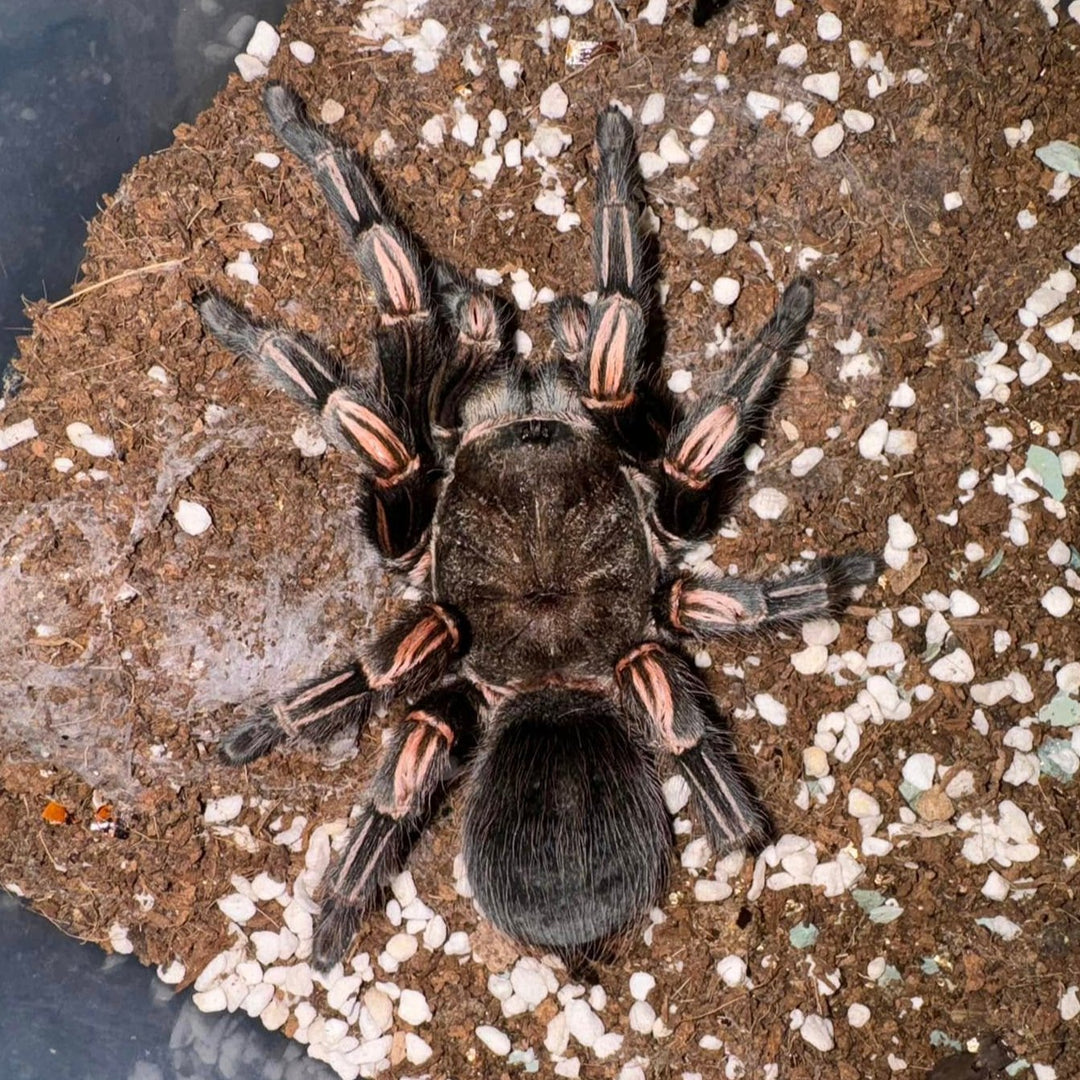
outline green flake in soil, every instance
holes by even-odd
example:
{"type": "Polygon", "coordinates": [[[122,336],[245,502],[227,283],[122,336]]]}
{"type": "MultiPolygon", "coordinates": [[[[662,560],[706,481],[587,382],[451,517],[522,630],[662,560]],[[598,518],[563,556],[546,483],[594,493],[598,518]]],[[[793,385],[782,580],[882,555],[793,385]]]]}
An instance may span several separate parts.
{"type": "Polygon", "coordinates": [[[890,898],[883,904],[868,912],[869,920],[875,924],[884,925],[893,922],[903,914],[904,908],[894,899],[890,898]]]}
{"type": "Polygon", "coordinates": [[[1041,764],[1041,771],[1052,778],[1062,782],[1070,782],[1080,767],[1080,756],[1072,747],[1071,740],[1045,739],[1036,752],[1041,764]]]}
{"type": "Polygon", "coordinates": [[[901,981],[901,975],[897,968],[893,965],[887,965],[885,969],[877,980],[878,987],[884,987],[892,983],[901,981]]]}
{"type": "Polygon", "coordinates": [[[1005,1071],[1008,1076],[1013,1077],[1027,1070],[1031,1067],[1029,1062],[1023,1058],[1018,1058],[1005,1067],[1005,1071]]]}
{"type": "Polygon", "coordinates": [[[913,806],[914,802],[924,793],[922,789],[916,787],[907,780],[902,780],[898,789],[901,795],[909,805],[913,806]]]}
{"type": "Polygon", "coordinates": [[[979,574],[979,579],[981,580],[989,577],[999,569],[1004,559],[1004,549],[998,549],[987,564],[979,574]]]}
{"type": "Polygon", "coordinates": [[[935,957],[922,957],[921,969],[925,975],[935,975],[941,972],[940,965],[935,957]]]}
{"type": "Polygon", "coordinates": [[[819,929],[813,924],[800,923],[789,930],[789,941],[794,948],[801,949],[811,948],[817,941],[819,936],[819,929]]]}
{"type": "Polygon", "coordinates": [[[1080,571],[1080,551],[1074,546],[1070,544],[1070,561],[1069,565],[1072,570],[1080,571]]]}
{"type": "Polygon", "coordinates": [[[1054,140],[1036,149],[1034,154],[1046,166],[1056,172],[1065,172],[1071,176],[1080,178],[1080,146],[1064,140],[1054,140]]]}
{"type": "Polygon", "coordinates": [[[1059,692],[1038,711],[1037,718],[1040,723],[1048,724],[1053,727],[1072,727],[1080,724],[1080,702],[1064,692],[1059,692]]]}
{"type": "Polygon", "coordinates": [[[1059,501],[1065,498],[1066,488],[1059,458],[1052,450],[1036,445],[1031,445],[1028,449],[1025,466],[1036,475],[1040,484],[1051,497],[1059,501]]]}
{"type": "Polygon", "coordinates": [[[940,1029],[935,1029],[930,1032],[929,1039],[931,1046],[938,1048],[948,1048],[956,1051],[960,1051],[964,1048],[961,1043],[940,1029]]]}

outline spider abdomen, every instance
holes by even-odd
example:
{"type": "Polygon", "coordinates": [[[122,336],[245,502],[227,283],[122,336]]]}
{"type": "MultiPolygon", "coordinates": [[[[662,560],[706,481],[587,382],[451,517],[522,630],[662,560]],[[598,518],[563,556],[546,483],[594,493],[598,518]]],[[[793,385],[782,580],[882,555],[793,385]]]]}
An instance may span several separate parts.
{"type": "Polygon", "coordinates": [[[437,598],[463,613],[472,629],[469,666],[484,682],[534,681],[552,673],[593,673],[608,669],[632,642],[639,640],[648,620],[654,582],[647,537],[637,495],[616,454],[603,443],[559,420],[522,420],[499,427],[465,444],[459,452],[436,515],[434,534],[434,585],[437,598]]]}
{"type": "Polygon", "coordinates": [[[478,752],[466,805],[464,828],[464,854],[470,883],[482,912],[510,937],[573,959],[597,959],[606,945],[641,918],[659,896],[666,878],[671,842],[670,827],[651,750],[631,737],[613,701],[602,694],[562,689],[548,689],[511,697],[495,714],[490,734],[478,752]]]}

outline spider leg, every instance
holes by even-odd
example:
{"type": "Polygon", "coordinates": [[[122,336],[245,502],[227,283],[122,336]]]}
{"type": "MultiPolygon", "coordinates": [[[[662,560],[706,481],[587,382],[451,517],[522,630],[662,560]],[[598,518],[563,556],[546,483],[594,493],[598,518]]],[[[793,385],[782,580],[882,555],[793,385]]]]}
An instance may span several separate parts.
{"type": "Polygon", "coordinates": [[[413,426],[416,445],[426,445],[431,437],[426,427],[429,387],[440,363],[442,329],[432,295],[430,263],[416,239],[398,222],[362,156],[331,138],[310,118],[300,97],[282,84],[270,82],[264,90],[263,101],[272,126],[284,144],[303,162],[320,186],[334,214],[345,231],[350,248],[373,290],[380,317],[374,334],[376,355],[388,404],[400,420],[413,426]]]}
{"type": "Polygon", "coordinates": [[[810,279],[801,275],[791,281],[771,319],[729,367],[718,390],[702,398],[686,412],[669,435],[661,471],[657,510],[661,526],[677,536],[696,538],[710,532],[724,512],[730,498],[733,478],[741,474],[741,459],[747,447],[761,429],[782,388],[791,354],[801,341],[813,310],[814,287],[810,279]]]}
{"type": "Polygon", "coordinates": [[[718,717],[711,697],[682,657],[656,643],[645,643],[630,652],[616,664],[616,679],[626,711],[672,756],[677,769],[689,782],[693,804],[717,856],[739,847],[752,847],[764,841],[771,832],[771,824],[738,765],[732,738],[718,717]]]}
{"type": "Polygon", "coordinates": [[[559,354],[581,371],[585,390],[581,400],[596,421],[637,458],[653,457],[658,446],[653,419],[658,407],[658,365],[648,363],[651,350],[656,329],[651,323],[655,305],[653,278],[639,224],[644,204],[644,187],[638,166],[632,126],[617,108],[611,106],[597,117],[595,142],[598,158],[596,178],[597,194],[593,234],[593,258],[598,297],[591,309],[578,297],[558,297],[549,310],[549,323],[559,354]]]}
{"type": "Polygon", "coordinates": [[[444,320],[454,337],[443,363],[432,381],[429,404],[432,431],[437,445],[447,451],[453,448],[463,421],[463,407],[467,398],[483,391],[506,368],[511,357],[515,318],[510,306],[504,299],[464,281],[454,273],[444,269],[439,291],[444,320]]]}
{"type": "Polygon", "coordinates": [[[225,761],[233,765],[245,764],[264,755],[288,740],[324,744],[352,724],[358,731],[367,723],[374,701],[424,691],[439,681],[453,658],[463,650],[464,623],[438,604],[413,608],[400,616],[370,643],[359,662],[331,674],[307,682],[263,707],[253,717],[230,728],[220,743],[220,752],[225,761]]]}
{"type": "Polygon", "coordinates": [[[864,554],[822,557],[803,570],[767,582],[722,576],[714,571],[680,575],[657,594],[656,616],[659,622],[680,635],[701,640],[709,640],[772,627],[795,627],[811,620],[838,614],[850,601],[853,589],[874,583],[883,568],[878,557],[864,554]]]}
{"type": "Polygon", "coordinates": [[[389,878],[402,869],[413,845],[432,820],[469,748],[477,722],[477,695],[468,683],[458,682],[427,695],[412,709],[394,731],[367,792],[365,804],[343,852],[330,871],[323,888],[322,905],[315,931],[312,962],[317,969],[325,972],[344,957],[363,917],[371,912],[389,878]]]}
{"type": "Polygon", "coordinates": [[[280,327],[257,324],[238,307],[219,294],[210,292],[196,303],[204,324],[225,347],[254,361],[259,371],[288,395],[317,414],[331,442],[354,455],[365,480],[361,498],[361,517],[371,540],[385,557],[398,560],[416,549],[429,525],[433,504],[430,475],[415,444],[410,428],[395,415],[382,392],[367,381],[352,376],[342,363],[309,338],[280,327]]]}

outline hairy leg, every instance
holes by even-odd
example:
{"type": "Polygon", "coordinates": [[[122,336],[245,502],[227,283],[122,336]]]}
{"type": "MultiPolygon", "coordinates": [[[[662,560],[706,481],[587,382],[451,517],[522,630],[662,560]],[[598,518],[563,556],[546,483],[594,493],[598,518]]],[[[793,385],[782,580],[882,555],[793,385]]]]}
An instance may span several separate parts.
{"type": "Polygon", "coordinates": [[[412,847],[437,810],[474,736],[478,702],[475,691],[465,683],[456,683],[426,696],[411,710],[393,733],[342,855],[332,867],[322,890],[322,908],[316,923],[312,963],[324,972],[344,957],[362,919],[372,911],[390,877],[402,869],[412,847]]]}
{"type": "Polygon", "coordinates": [[[678,577],[658,593],[656,616],[660,623],[680,635],[705,640],[772,628],[795,627],[813,619],[836,615],[850,602],[853,590],[873,583],[882,571],[881,561],[874,555],[856,554],[843,556],[828,556],[815,560],[802,570],[766,581],[723,576],[715,572],[692,573],[678,577]]]}

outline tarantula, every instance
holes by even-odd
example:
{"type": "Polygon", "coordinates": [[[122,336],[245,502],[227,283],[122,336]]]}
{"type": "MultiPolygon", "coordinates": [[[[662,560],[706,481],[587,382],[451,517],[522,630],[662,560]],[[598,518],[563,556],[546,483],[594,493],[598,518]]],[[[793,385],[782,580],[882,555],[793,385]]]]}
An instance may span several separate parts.
{"type": "Polygon", "coordinates": [[[599,957],[659,898],[673,843],[660,783],[663,767],[683,774],[714,852],[764,843],[771,823],[736,761],[732,739],[682,645],[805,621],[841,610],[855,588],[873,581],[879,568],[871,555],[822,558],[776,581],[746,580],[683,564],[686,554],[717,526],[741,472],[743,453],[761,428],[813,311],[813,286],[804,276],[790,282],[771,320],[729,366],[718,390],[677,408],[660,377],[662,342],[650,249],[638,225],[645,200],[630,122],[612,106],[596,122],[595,303],[563,296],[549,308],[554,348],[540,360],[515,354],[511,306],[430,256],[394,213],[364,160],[312,123],[299,96],[280,84],[269,84],[263,98],[274,132],[317,179],[375,296],[374,361],[362,375],[301,334],[257,322],[214,292],[197,302],[204,324],[225,347],[254,360],[261,373],[320,417],[330,440],[356,461],[362,530],[387,570],[410,589],[352,664],[305,683],[226,732],[220,748],[228,763],[247,763],[286,742],[324,743],[350,725],[360,729],[377,705],[406,700],[344,849],[327,876],[313,946],[313,964],[326,970],[344,956],[358,928],[458,777],[464,772],[464,860],[480,912],[515,941],[577,962],[599,957]]]}

